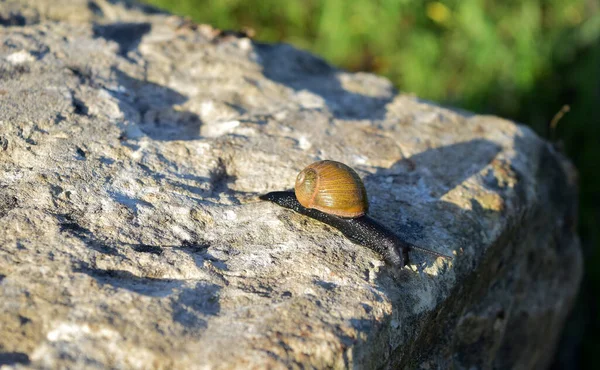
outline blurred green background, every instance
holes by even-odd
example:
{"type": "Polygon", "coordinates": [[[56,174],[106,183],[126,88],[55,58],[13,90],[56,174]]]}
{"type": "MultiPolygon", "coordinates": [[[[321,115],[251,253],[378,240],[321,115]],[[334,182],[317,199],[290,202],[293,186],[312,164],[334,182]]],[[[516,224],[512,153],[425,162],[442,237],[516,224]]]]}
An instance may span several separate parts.
{"type": "Polygon", "coordinates": [[[318,54],[336,66],[353,71],[367,71],[386,76],[401,90],[448,105],[509,118],[529,125],[541,135],[558,143],[575,163],[580,172],[581,205],[580,229],[585,255],[585,277],[578,305],[567,326],[554,368],[575,368],[593,363],[594,355],[600,352],[600,294],[594,294],[600,287],[600,194],[600,178],[595,171],[600,158],[600,2],[596,0],[457,0],[437,1],[401,0],[145,0],[150,4],[187,17],[198,23],[208,23],[218,28],[237,30],[247,26],[256,32],[255,39],[272,42],[283,41],[318,54]],[[571,108],[559,122],[555,130],[548,129],[553,118],[565,104],[571,108]]]}

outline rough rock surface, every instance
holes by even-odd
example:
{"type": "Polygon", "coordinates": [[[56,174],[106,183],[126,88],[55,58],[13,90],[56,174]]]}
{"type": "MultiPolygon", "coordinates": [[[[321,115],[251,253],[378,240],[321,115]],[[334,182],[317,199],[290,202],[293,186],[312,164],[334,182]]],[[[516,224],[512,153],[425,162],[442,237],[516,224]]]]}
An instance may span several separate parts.
{"type": "Polygon", "coordinates": [[[12,0],[0,2],[0,172],[0,366],[41,368],[366,368],[500,368],[529,369],[546,368],[581,278],[581,260],[576,233],[576,175],[570,163],[529,129],[498,118],[450,110],[395,91],[387,80],[370,74],[340,72],[313,56],[286,45],[261,45],[239,35],[200,26],[123,1],[12,0]],[[413,252],[414,264],[400,271],[384,264],[376,253],[348,241],[331,228],[255,198],[263,192],[290,189],[297,172],[316,159],[335,159],[353,166],[365,180],[373,216],[411,242],[454,256],[450,263],[413,252]]]}

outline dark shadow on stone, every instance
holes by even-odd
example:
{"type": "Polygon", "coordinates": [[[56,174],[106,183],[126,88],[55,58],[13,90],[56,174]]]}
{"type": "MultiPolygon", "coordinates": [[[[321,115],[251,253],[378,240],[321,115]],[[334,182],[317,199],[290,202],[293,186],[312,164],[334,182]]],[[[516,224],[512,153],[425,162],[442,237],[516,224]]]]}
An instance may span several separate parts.
{"type": "Polygon", "coordinates": [[[29,65],[23,64],[7,64],[0,65],[0,80],[5,81],[23,78],[22,75],[31,73],[31,69],[29,65]]]}
{"type": "MultiPolygon", "coordinates": [[[[166,250],[176,250],[181,251],[189,255],[199,269],[205,269],[204,262],[208,261],[218,270],[228,271],[228,267],[224,261],[212,255],[207,249],[211,246],[198,239],[196,242],[184,242],[180,245],[161,245],[137,244],[123,243],[122,246],[130,248],[139,253],[151,254],[159,256],[162,256],[166,250]]],[[[229,254],[227,250],[224,254],[229,254]]]]}
{"type": "Polygon", "coordinates": [[[260,283],[256,283],[256,281],[246,281],[237,285],[236,288],[246,293],[256,295],[260,297],[267,298],[272,298],[275,292],[275,290],[271,285],[267,284],[260,283]]]}
{"type": "Polygon", "coordinates": [[[396,162],[390,168],[378,170],[376,174],[369,176],[365,179],[370,194],[372,187],[375,194],[383,190],[376,187],[380,183],[389,183],[378,178],[382,177],[392,177],[392,184],[405,185],[415,185],[420,179],[418,168],[426,168],[429,173],[428,180],[438,180],[426,185],[432,190],[428,197],[439,198],[450,190],[461,184],[467,179],[480,171],[492,161],[501,149],[498,145],[490,141],[482,139],[477,139],[431,149],[396,162]]]}
{"type": "Polygon", "coordinates": [[[87,4],[87,7],[95,16],[102,17],[104,16],[104,12],[103,12],[101,7],[93,0],[89,0],[87,4]]]}
{"type": "Polygon", "coordinates": [[[174,174],[168,173],[174,176],[168,176],[164,173],[160,173],[151,169],[151,168],[144,164],[138,163],[139,167],[145,172],[152,177],[157,180],[166,182],[170,184],[175,187],[185,190],[202,198],[203,199],[210,197],[211,193],[209,189],[205,189],[201,187],[187,184],[178,179],[186,180],[190,180],[199,183],[210,183],[210,179],[206,177],[192,175],[190,174],[174,174]]]}
{"type": "Polygon", "coordinates": [[[325,281],[318,279],[317,279],[312,282],[326,290],[330,291],[335,290],[338,286],[337,284],[330,282],[325,281]]]}
{"type": "Polygon", "coordinates": [[[101,269],[93,267],[86,263],[82,263],[73,271],[88,275],[101,285],[108,285],[116,289],[124,289],[145,296],[157,298],[171,298],[172,319],[184,327],[186,332],[194,333],[206,328],[206,316],[215,316],[220,312],[219,293],[222,286],[204,281],[197,281],[192,288],[187,280],[152,278],[154,277],[139,277],[128,271],[112,269],[101,269]]]}
{"type": "MultiPolygon", "coordinates": [[[[435,250],[433,246],[422,245],[419,241],[427,235],[427,228],[418,221],[403,218],[402,208],[411,207],[410,202],[394,199],[386,195],[390,186],[399,185],[416,187],[424,180],[429,182],[425,185],[429,192],[422,197],[437,199],[420,205],[432,210],[426,214],[436,214],[441,210],[451,218],[456,217],[464,212],[452,204],[439,200],[444,194],[463,183],[467,179],[478,173],[486,166],[491,163],[500,150],[499,145],[487,140],[479,139],[426,150],[409,158],[403,159],[395,163],[389,168],[382,168],[374,174],[363,178],[368,194],[377,194],[377,197],[371,197],[369,214],[383,223],[404,239],[416,245],[435,250]],[[427,176],[423,178],[422,168],[426,168],[427,176]]],[[[451,251],[438,250],[438,252],[447,254],[451,251]]]]}
{"type": "Polygon", "coordinates": [[[114,159],[102,156],[98,159],[103,165],[109,166],[115,163],[115,161],[114,159]]]}
{"type": "Polygon", "coordinates": [[[19,352],[0,352],[0,366],[4,365],[8,365],[8,366],[20,364],[21,365],[30,365],[30,360],[29,356],[25,353],[19,352]]]}
{"type": "MultiPolygon", "coordinates": [[[[292,368],[294,367],[290,366],[290,362],[287,357],[285,358],[282,357],[270,350],[262,348],[258,348],[258,352],[259,351],[263,352],[278,363],[282,365],[282,368],[292,368]]],[[[284,343],[280,342],[281,346],[285,345],[284,343]]],[[[300,366],[297,367],[301,368],[300,366]]],[[[299,365],[301,364],[296,364],[299,365]]]]}
{"type": "Polygon", "coordinates": [[[101,285],[109,285],[115,288],[128,290],[138,294],[153,297],[166,297],[172,294],[173,290],[183,287],[184,280],[168,279],[163,279],[147,277],[140,277],[135,275],[128,271],[113,269],[102,269],[91,266],[85,263],[81,263],[79,267],[73,270],[74,272],[83,273],[93,278],[101,285]]]}
{"type": "Polygon", "coordinates": [[[88,116],[89,110],[89,109],[83,100],[79,99],[74,96],[72,98],[72,104],[74,108],[74,113],[78,115],[84,116],[88,116]]]}
{"type": "Polygon", "coordinates": [[[143,36],[150,32],[152,25],[146,22],[138,23],[120,23],[102,24],[97,24],[93,25],[93,33],[95,38],[103,38],[107,40],[116,42],[119,46],[119,56],[127,57],[128,52],[136,49],[140,43],[143,36]]]}
{"type": "Polygon", "coordinates": [[[365,319],[350,319],[350,322],[353,328],[360,332],[367,334],[367,335],[373,331],[374,327],[378,325],[379,323],[371,320],[365,319]]]}
{"type": "MultiPolygon", "coordinates": [[[[214,256],[208,251],[210,245],[198,239],[194,242],[185,242],[178,246],[167,246],[163,248],[168,248],[181,251],[189,255],[199,269],[206,269],[205,264],[204,266],[205,261],[209,261],[214,268],[224,271],[229,271],[226,262],[214,256]]],[[[218,274],[217,270],[212,273],[218,274]]],[[[225,254],[229,254],[226,250],[225,254]]],[[[221,275],[219,279],[223,279],[221,275]]]]}
{"type": "Polygon", "coordinates": [[[159,256],[163,254],[163,250],[161,247],[157,246],[150,245],[144,244],[134,244],[130,246],[132,247],[132,249],[139,253],[147,253],[157,255],[159,256]]]}
{"type": "Polygon", "coordinates": [[[187,173],[180,173],[177,169],[177,165],[160,154],[156,154],[166,165],[174,170],[163,173],[157,171],[142,163],[138,163],[139,168],[143,170],[147,175],[152,177],[160,183],[167,183],[172,186],[186,191],[197,196],[198,202],[208,204],[223,204],[221,200],[223,196],[234,205],[239,205],[243,202],[239,199],[254,199],[257,194],[253,192],[236,191],[229,187],[237,180],[235,175],[229,174],[225,162],[221,159],[218,160],[216,166],[210,171],[210,177],[199,176],[187,173]],[[197,183],[197,186],[189,183],[189,182],[197,183]],[[204,187],[200,186],[204,183],[204,187]]]}
{"type": "Polygon", "coordinates": [[[218,285],[206,282],[197,282],[194,287],[184,288],[179,294],[177,298],[172,301],[172,316],[174,321],[179,323],[188,331],[194,332],[199,329],[203,329],[207,327],[206,320],[202,317],[209,316],[215,316],[220,312],[219,294],[221,287],[218,285]]]}
{"type": "Polygon", "coordinates": [[[154,208],[154,206],[150,203],[141,199],[136,198],[132,198],[122,193],[114,192],[108,192],[111,197],[117,202],[123,205],[132,210],[137,214],[140,206],[150,208],[154,208]]]}
{"type": "MultiPolygon", "coordinates": [[[[158,245],[123,243],[99,239],[88,229],[82,226],[70,215],[56,215],[61,232],[66,233],[80,240],[93,250],[103,254],[118,257],[125,259],[129,259],[124,253],[128,247],[136,252],[156,255],[161,256],[166,249],[173,249],[182,251],[189,255],[199,269],[204,269],[204,261],[210,261],[213,266],[221,270],[227,271],[227,267],[226,263],[208,252],[209,244],[205,243],[197,234],[194,241],[186,241],[179,245],[158,245]]],[[[226,250],[225,254],[230,254],[226,250]]]]}
{"type": "MultiPolygon", "coordinates": [[[[126,113],[125,120],[137,124],[143,133],[155,140],[167,141],[172,140],[194,140],[200,138],[200,132],[201,120],[197,114],[177,109],[177,105],[187,102],[187,97],[172,89],[149,81],[134,78],[117,69],[112,69],[117,77],[120,86],[124,88],[124,91],[118,90],[109,91],[119,102],[122,111],[126,113]],[[133,110],[140,115],[127,114],[133,110]]],[[[124,140],[131,139],[125,131],[122,138],[124,140]]]]}
{"type": "Polygon", "coordinates": [[[331,66],[321,59],[305,51],[296,49],[286,44],[271,44],[255,43],[255,50],[260,58],[263,68],[263,74],[268,78],[274,81],[285,85],[297,91],[307,90],[323,98],[334,118],[351,120],[362,119],[369,119],[373,120],[384,119],[386,114],[386,105],[394,98],[395,92],[392,88],[387,96],[375,97],[355,93],[344,89],[337,75],[339,70],[331,66]]]}
{"type": "Polygon", "coordinates": [[[100,240],[89,230],[81,225],[70,215],[56,215],[59,223],[60,231],[68,234],[80,240],[92,249],[103,254],[126,258],[114,245],[111,245],[104,241],[100,240]]]}
{"type": "Polygon", "coordinates": [[[18,205],[18,200],[14,195],[8,194],[6,186],[0,186],[0,218],[6,216],[11,210],[15,209],[18,205]]]}
{"type": "Polygon", "coordinates": [[[28,22],[28,19],[20,13],[12,13],[5,15],[0,13],[0,26],[9,27],[21,27],[30,24],[36,23],[39,21],[32,22],[28,22]]]}

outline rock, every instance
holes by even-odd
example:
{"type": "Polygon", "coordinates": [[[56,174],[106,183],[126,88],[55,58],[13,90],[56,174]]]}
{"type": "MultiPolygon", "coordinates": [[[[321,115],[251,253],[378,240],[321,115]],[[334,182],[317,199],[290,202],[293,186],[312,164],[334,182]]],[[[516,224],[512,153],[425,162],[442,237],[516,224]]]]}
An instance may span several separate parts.
{"type": "Polygon", "coordinates": [[[502,119],[448,109],[395,91],[388,80],[370,74],[342,72],[309,54],[285,45],[268,45],[122,1],[72,1],[10,0],[0,3],[0,131],[0,365],[40,368],[389,368],[546,368],[580,282],[582,263],[576,231],[576,173],[563,156],[527,128],[502,119]],[[385,264],[375,252],[350,242],[334,229],[256,198],[265,192],[292,188],[296,173],[316,159],[334,159],[352,165],[364,179],[371,203],[370,214],[411,242],[455,257],[450,263],[414,252],[412,265],[400,271],[385,264]]]}

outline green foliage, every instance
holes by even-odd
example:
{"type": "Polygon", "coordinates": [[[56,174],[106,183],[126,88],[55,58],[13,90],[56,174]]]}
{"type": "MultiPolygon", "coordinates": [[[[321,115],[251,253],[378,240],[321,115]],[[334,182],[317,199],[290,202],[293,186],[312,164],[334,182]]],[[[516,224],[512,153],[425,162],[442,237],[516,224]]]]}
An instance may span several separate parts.
{"type": "MultiPolygon", "coordinates": [[[[482,113],[495,114],[529,124],[543,136],[548,136],[548,124],[556,112],[566,103],[571,109],[560,122],[556,134],[579,169],[581,178],[581,233],[586,249],[586,287],[600,286],[600,254],[597,247],[600,242],[600,177],[596,173],[595,163],[600,161],[600,8],[595,0],[445,0],[441,1],[393,0],[147,0],[147,2],[191,18],[198,23],[208,23],[223,29],[254,28],[259,40],[288,42],[322,56],[332,63],[346,69],[369,71],[389,77],[400,90],[415,93],[421,97],[482,113]]],[[[589,336],[584,340],[589,348],[600,348],[600,339],[589,336]]],[[[596,308],[600,306],[600,299],[586,295],[596,308]]],[[[592,326],[600,325],[600,317],[595,317],[592,326]]]]}

